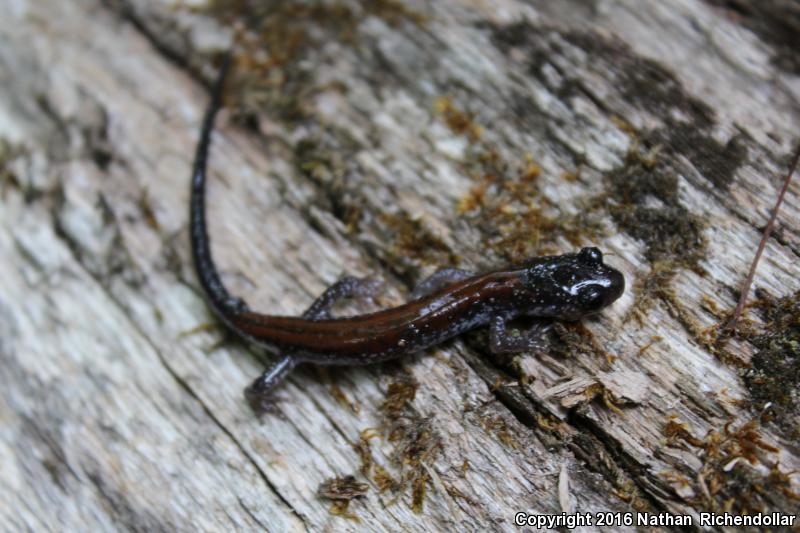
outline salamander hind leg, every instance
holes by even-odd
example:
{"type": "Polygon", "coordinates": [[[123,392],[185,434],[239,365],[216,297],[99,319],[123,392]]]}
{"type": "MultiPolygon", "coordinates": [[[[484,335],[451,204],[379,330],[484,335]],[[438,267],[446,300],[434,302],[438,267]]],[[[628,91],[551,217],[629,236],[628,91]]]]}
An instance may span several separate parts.
{"type": "Polygon", "coordinates": [[[278,362],[268,369],[258,378],[251,383],[244,391],[245,397],[252,409],[257,415],[261,415],[271,411],[274,406],[273,397],[274,389],[291,371],[296,366],[297,362],[293,357],[287,355],[281,357],[278,362]]]}
{"type": "Polygon", "coordinates": [[[517,353],[525,351],[529,351],[540,352],[545,350],[547,346],[543,335],[552,327],[552,323],[541,322],[537,322],[531,327],[524,331],[516,331],[516,333],[510,333],[507,327],[506,320],[501,314],[492,318],[490,325],[490,350],[495,354],[500,354],[517,353]]]}
{"type": "MultiPolygon", "coordinates": [[[[311,320],[322,320],[330,318],[330,310],[335,304],[344,299],[356,297],[370,297],[376,292],[381,284],[375,280],[351,277],[346,275],[331,286],[319,296],[303,314],[303,318],[311,320]]],[[[274,406],[274,389],[291,371],[298,363],[297,359],[289,355],[282,355],[277,362],[249,385],[244,392],[245,397],[252,409],[258,416],[272,411],[274,406]]]]}
{"type": "Polygon", "coordinates": [[[445,268],[437,271],[433,274],[419,283],[413,290],[411,294],[411,299],[417,299],[431,294],[449,285],[473,276],[473,272],[456,268],[445,268]]]}

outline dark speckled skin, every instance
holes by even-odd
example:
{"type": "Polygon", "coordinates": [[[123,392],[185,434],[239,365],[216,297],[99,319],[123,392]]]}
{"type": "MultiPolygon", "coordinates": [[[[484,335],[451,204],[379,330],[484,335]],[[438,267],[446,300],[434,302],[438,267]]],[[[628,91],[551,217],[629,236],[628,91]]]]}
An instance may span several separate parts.
{"type": "MultiPolygon", "coordinates": [[[[206,227],[204,203],[206,164],[215,115],[219,107],[229,60],[225,59],[212,93],[212,99],[204,120],[193,169],[190,219],[190,232],[195,267],[210,306],[228,328],[240,336],[280,356],[279,362],[249,387],[245,393],[252,406],[260,411],[266,394],[299,362],[332,365],[368,364],[384,361],[422,350],[474,328],[492,323],[493,349],[501,349],[505,321],[521,316],[574,320],[598,311],[616,300],[624,290],[624,279],[620,272],[604,263],[601,252],[596,248],[584,248],[578,253],[535,258],[515,267],[467,277],[464,271],[449,269],[422,286],[428,293],[401,306],[373,313],[345,318],[330,318],[328,312],[335,300],[356,294],[363,281],[346,277],[323,294],[302,317],[271,316],[250,311],[243,301],[230,295],[222,284],[212,259],[206,227]]],[[[517,337],[512,349],[518,351],[521,346],[517,337]]]]}
{"type": "Polygon", "coordinates": [[[617,299],[624,289],[624,279],[618,271],[604,264],[600,251],[595,248],[585,248],[578,253],[536,258],[521,266],[474,276],[444,287],[433,293],[394,308],[359,316],[323,320],[265,315],[249,311],[240,312],[228,318],[235,328],[277,353],[288,353],[298,361],[319,364],[364,364],[384,361],[422,350],[478,326],[486,325],[497,315],[509,320],[522,315],[535,317],[574,320],[599,310],[617,299]]]}

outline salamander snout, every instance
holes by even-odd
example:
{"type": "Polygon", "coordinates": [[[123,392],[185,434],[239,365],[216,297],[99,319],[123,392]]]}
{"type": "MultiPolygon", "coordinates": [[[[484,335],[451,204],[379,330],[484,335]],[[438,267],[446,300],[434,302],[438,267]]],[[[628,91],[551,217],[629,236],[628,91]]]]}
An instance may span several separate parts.
{"type": "Polygon", "coordinates": [[[602,275],[597,278],[598,283],[596,287],[588,290],[598,293],[594,298],[599,298],[599,303],[598,310],[608,306],[620,297],[624,291],[625,283],[623,275],[617,270],[604,264],[602,275]]]}
{"type": "Polygon", "coordinates": [[[577,263],[575,270],[578,275],[572,278],[573,283],[567,287],[569,291],[576,299],[576,303],[582,314],[588,314],[599,310],[611,304],[623,294],[625,286],[625,281],[621,272],[603,262],[602,252],[596,248],[583,248],[577,255],[577,263]]]}
{"type": "Polygon", "coordinates": [[[625,279],[621,272],[611,267],[607,267],[609,270],[609,277],[611,281],[609,295],[610,299],[606,305],[610,304],[621,296],[625,288],[625,279]]]}

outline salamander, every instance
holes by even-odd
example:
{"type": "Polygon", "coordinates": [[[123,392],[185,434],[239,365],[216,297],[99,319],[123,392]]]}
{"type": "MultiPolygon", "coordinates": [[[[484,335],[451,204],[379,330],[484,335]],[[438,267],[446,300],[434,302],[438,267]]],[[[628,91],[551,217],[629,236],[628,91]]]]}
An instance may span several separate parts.
{"type": "Polygon", "coordinates": [[[338,300],[368,293],[374,288],[368,280],[346,276],[325,291],[301,317],[269,315],[254,311],[242,300],[230,294],[221,280],[212,257],[205,216],[205,182],[211,135],[219,108],[230,61],[229,56],[224,61],[213,87],[197,145],[193,168],[190,207],[190,234],[194,265],[209,306],[231,332],[279,357],[278,361],[245,389],[245,396],[255,411],[262,412],[274,387],[299,363],[326,365],[356,365],[378,363],[423,350],[479,326],[489,326],[491,352],[497,353],[522,351],[540,346],[542,333],[548,326],[542,321],[526,332],[514,335],[506,331],[506,322],[520,316],[571,321],[596,313],[620,297],[625,287],[624,277],[618,270],[604,263],[601,250],[588,246],[575,253],[532,258],[519,264],[479,274],[453,268],[441,269],[416,287],[407,303],[380,311],[343,318],[333,318],[329,310],[338,300]]]}

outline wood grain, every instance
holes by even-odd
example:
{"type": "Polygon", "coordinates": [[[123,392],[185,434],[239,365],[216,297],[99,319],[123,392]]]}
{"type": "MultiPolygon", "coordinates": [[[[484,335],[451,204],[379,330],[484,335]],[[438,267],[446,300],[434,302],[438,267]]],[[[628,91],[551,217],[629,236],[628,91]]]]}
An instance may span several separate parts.
{"type": "Polygon", "coordinates": [[[0,517],[6,530],[191,530],[350,531],[515,530],[514,513],[641,511],[689,514],[715,510],[796,512],[800,464],[796,332],[800,222],[797,181],[791,185],[756,276],[761,303],[749,309],[737,336],[718,340],[715,330],[732,308],[800,132],[800,64],[770,27],[798,22],[792,2],[633,1],[559,2],[504,0],[244,3],[249,18],[226,6],[132,0],[12,0],[0,18],[0,246],[0,517]],[[213,146],[208,198],[213,249],[227,286],[258,310],[296,315],[342,274],[369,275],[385,282],[379,305],[399,304],[415,282],[441,265],[481,269],[534,254],[598,245],[625,275],[630,289],[598,318],[556,328],[550,352],[492,359],[479,332],[407,360],[373,367],[297,371],[280,390],[275,414],[258,419],[248,410],[241,391],[265,366],[260,355],[226,337],[204,304],[190,262],[187,225],[190,164],[215,60],[236,39],[237,69],[213,146]],[[349,475],[369,486],[344,512],[316,494],[325,480],[349,475]]]}

